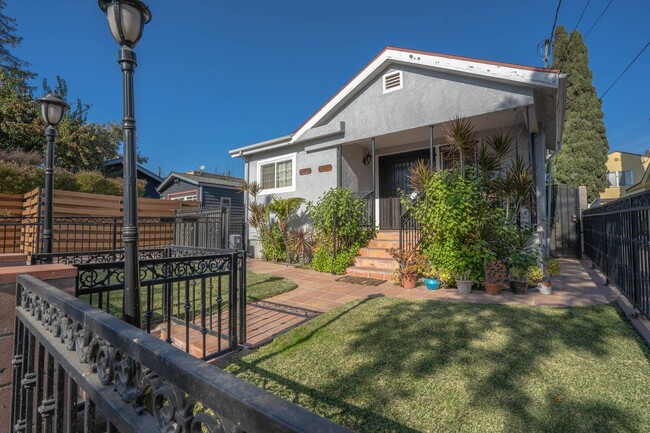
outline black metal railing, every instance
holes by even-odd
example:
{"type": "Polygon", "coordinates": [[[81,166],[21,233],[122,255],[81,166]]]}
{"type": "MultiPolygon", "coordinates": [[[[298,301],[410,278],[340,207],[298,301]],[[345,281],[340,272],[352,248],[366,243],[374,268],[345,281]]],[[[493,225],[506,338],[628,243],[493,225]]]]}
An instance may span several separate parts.
{"type": "Polygon", "coordinates": [[[190,432],[345,433],[350,431],[241,380],[218,368],[193,357],[131,325],[28,275],[21,275],[17,279],[11,413],[9,431],[14,432],[165,432],[190,432]]]}
{"type": "Polygon", "coordinates": [[[418,248],[423,238],[423,234],[419,223],[416,216],[416,207],[422,196],[418,195],[412,199],[410,204],[406,208],[400,215],[399,236],[399,249],[414,250],[418,248]]]}
{"type": "MultiPolygon", "coordinates": [[[[188,352],[205,359],[215,358],[235,349],[246,342],[246,259],[244,251],[207,249],[195,247],[173,246],[165,248],[143,249],[139,251],[143,316],[142,321],[145,330],[182,347],[188,352]],[[233,254],[236,258],[234,270],[231,265],[233,254]]],[[[120,250],[104,250],[106,251],[40,254],[32,255],[32,264],[51,263],[61,263],[75,266],[78,271],[74,295],[111,314],[121,317],[122,303],[124,251],[120,250]]]]}
{"type": "Polygon", "coordinates": [[[641,313],[650,319],[650,191],[648,191],[608,203],[582,212],[584,253],[601,272],[630,300],[641,313]]]}
{"type": "Polygon", "coordinates": [[[363,214],[361,222],[361,225],[365,227],[375,227],[375,194],[374,190],[372,191],[355,193],[358,198],[363,202],[363,214]]]}

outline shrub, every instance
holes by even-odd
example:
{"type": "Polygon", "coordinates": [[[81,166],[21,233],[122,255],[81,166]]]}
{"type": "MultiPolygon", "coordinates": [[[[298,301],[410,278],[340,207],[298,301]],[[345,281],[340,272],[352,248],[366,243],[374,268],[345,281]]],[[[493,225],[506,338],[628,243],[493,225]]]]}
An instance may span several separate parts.
{"type": "Polygon", "coordinates": [[[262,229],[259,233],[262,246],[262,255],[265,260],[272,261],[284,261],[286,258],[286,249],[282,234],[276,221],[269,226],[262,229]]]}
{"type": "Polygon", "coordinates": [[[343,275],[347,267],[351,265],[358,253],[358,248],[339,251],[338,250],[335,258],[326,248],[318,247],[315,250],[311,264],[312,269],[323,272],[333,273],[339,275],[343,275]]]}
{"type": "Polygon", "coordinates": [[[76,187],[79,192],[93,193],[105,195],[121,195],[122,191],[119,184],[112,179],[108,179],[98,172],[88,171],[84,171],[76,173],[75,178],[76,187]]]}

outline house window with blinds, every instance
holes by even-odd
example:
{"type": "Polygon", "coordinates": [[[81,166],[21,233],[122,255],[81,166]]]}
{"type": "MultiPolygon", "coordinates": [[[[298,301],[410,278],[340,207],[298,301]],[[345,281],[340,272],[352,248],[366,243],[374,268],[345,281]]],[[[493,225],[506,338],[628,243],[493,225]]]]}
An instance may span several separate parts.
{"type": "Polygon", "coordinates": [[[295,191],[295,154],[274,158],[258,162],[258,178],[262,188],[262,193],[278,193],[295,191]]]}

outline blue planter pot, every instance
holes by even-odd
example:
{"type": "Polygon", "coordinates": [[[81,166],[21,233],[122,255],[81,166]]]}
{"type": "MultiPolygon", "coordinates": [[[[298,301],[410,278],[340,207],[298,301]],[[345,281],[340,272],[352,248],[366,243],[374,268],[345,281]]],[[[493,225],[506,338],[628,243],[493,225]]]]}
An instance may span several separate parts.
{"type": "Polygon", "coordinates": [[[440,281],[436,279],[428,278],[425,279],[425,284],[428,289],[431,290],[436,290],[438,289],[440,285],[440,281]]]}

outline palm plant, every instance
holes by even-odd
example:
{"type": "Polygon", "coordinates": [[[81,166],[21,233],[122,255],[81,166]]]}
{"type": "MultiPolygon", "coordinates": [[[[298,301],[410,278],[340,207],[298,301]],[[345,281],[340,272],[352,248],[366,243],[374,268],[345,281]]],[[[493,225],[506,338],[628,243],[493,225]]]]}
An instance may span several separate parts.
{"type": "Polygon", "coordinates": [[[472,124],[468,119],[457,117],[456,116],[447,127],[445,131],[445,139],[459,151],[460,157],[461,174],[464,178],[464,166],[465,162],[469,156],[473,155],[476,150],[479,140],[478,136],[472,124]]]}
{"type": "Polygon", "coordinates": [[[299,228],[291,230],[289,235],[290,247],[295,255],[301,262],[304,265],[311,256],[315,241],[315,234],[312,228],[304,226],[299,228]]]}
{"type": "Polygon", "coordinates": [[[291,252],[289,236],[289,225],[291,221],[296,215],[298,210],[304,202],[304,199],[297,197],[283,199],[275,198],[268,205],[268,210],[277,220],[282,238],[285,244],[287,264],[291,262],[291,252]]]}
{"type": "Polygon", "coordinates": [[[420,193],[424,192],[428,182],[431,178],[433,171],[429,164],[424,160],[419,159],[410,168],[407,176],[410,187],[414,190],[420,193]]]}
{"type": "Polygon", "coordinates": [[[529,166],[518,156],[508,167],[502,177],[497,180],[496,186],[505,201],[506,221],[511,222],[511,219],[516,218],[522,207],[530,204],[531,200],[531,196],[535,190],[535,181],[529,166]]]}

